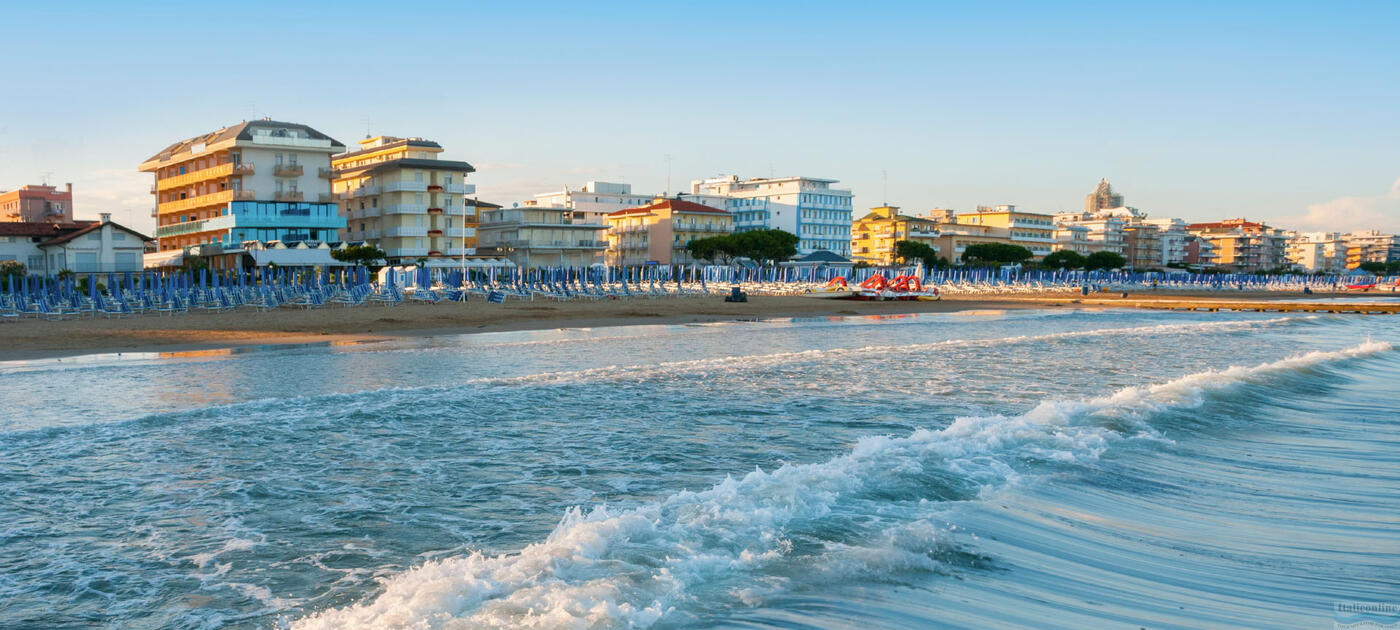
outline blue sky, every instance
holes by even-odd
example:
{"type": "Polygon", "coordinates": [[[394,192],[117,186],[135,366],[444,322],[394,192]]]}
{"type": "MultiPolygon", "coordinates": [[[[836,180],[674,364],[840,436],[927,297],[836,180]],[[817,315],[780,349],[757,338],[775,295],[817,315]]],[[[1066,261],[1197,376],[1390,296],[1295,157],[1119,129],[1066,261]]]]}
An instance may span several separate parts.
{"type": "Polygon", "coordinates": [[[138,163],[171,142],[261,115],[309,124],[348,144],[368,133],[431,137],[480,170],[473,178],[483,199],[507,203],[591,179],[630,182],[638,192],[664,192],[669,154],[672,192],[711,174],[833,177],[854,190],[858,208],[888,202],[913,210],[1009,203],[1034,211],[1074,210],[1102,176],[1150,215],[1205,219],[1245,216],[1306,229],[1376,227],[1400,231],[1400,66],[1400,3],[1017,3],[850,2],[568,3],[244,3],[6,3],[0,67],[7,88],[0,100],[0,189],[39,181],[74,182],[80,216],[108,209],[135,227],[150,227],[149,176],[136,172],[138,163]]]}

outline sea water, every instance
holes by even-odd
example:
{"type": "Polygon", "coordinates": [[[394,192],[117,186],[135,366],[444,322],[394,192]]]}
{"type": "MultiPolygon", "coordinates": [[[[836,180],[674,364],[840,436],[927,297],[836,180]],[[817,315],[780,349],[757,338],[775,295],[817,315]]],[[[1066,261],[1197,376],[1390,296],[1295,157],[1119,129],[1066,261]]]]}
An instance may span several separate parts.
{"type": "Polygon", "coordinates": [[[192,353],[111,355],[0,364],[0,628],[646,628],[1331,627],[1346,603],[1400,601],[1400,412],[1396,411],[1400,329],[1389,317],[1033,310],[506,333],[192,353]]]}

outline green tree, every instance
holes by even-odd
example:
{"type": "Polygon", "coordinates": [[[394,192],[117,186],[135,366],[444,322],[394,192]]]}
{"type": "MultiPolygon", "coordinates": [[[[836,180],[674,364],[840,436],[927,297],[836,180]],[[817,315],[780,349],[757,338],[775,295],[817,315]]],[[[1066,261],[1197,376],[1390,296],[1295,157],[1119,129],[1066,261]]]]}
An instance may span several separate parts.
{"type": "Polygon", "coordinates": [[[693,258],[697,260],[715,261],[725,254],[721,247],[723,237],[716,236],[697,239],[693,239],[686,244],[686,248],[693,258]]]}
{"type": "Polygon", "coordinates": [[[24,264],[17,261],[0,261],[0,284],[7,284],[10,277],[14,277],[16,282],[23,280],[27,275],[27,270],[24,264]]]}
{"type": "Polygon", "coordinates": [[[962,257],[965,264],[976,266],[1015,263],[1023,262],[1032,258],[1033,254],[1029,249],[1020,246],[1002,243],[981,243],[967,246],[962,257]]]}
{"type": "Polygon", "coordinates": [[[1360,263],[1359,268],[1368,272],[1379,275],[1384,275],[1386,272],[1386,263],[1372,261],[1374,262],[1366,262],[1360,263]]]}
{"type": "Polygon", "coordinates": [[[914,241],[901,240],[896,242],[894,247],[896,256],[907,264],[922,261],[926,269],[935,269],[941,266],[946,266],[946,260],[938,256],[937,250],[925,243],[914,241]]]}
{"type": "Polygon", "coordinates": [[[379,266],[379,262],[385,260],[385,252],[371,245],[358,245],[344,248],[331,250],[330,255],[335,260],[373,269],[379,266]]]}
{"type": "Polygon", "coordinates": [[[1085,267],[1089,270],[1100,270],[1119,269],[1126,265],[1127,259],[1123,256],[1114,252],[1102,251],[1091,253],[1085,260],[1085,267]]]}
{"type": "Polygon", "coordinates": [[[1056,269],[1082,269],[1086,264],[1086,258],[1078,253],[1070,250],[1059,250],[1051,253],[1045,256],[1041,263],[1047,268],[1056,269]]]}

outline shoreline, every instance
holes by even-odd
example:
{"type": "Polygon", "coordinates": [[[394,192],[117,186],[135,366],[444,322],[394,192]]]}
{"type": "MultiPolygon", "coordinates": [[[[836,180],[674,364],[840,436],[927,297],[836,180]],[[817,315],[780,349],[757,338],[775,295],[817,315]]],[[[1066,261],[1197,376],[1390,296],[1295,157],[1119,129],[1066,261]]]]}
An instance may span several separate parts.
{"type": "Polygon", "coordinates": [[[19,362],[103,354],[214,351],[267,345],[350,344],[490,332],[749,321],[806,317],[837,317],[1048,308],[1138,308],[1134,302],[1254,302],[1364,295],[1352,293],[1302,295],[1297,293],[1160,292],[1085,296],[1063,292],[1031,294],[951,295],[937,302],[828,300],[793,296],[751,296],[748,303],[726,303],[716,296],[583,302],[518,301],[495,305],[477,301],[460,304],[408,304],[392,307],[325,308],[309,310],[285,309],[271,312],[195,313],[172,317],[144,316],[126,319],[86,319],[55,322],[33,319],[0,324],[0,362],[19,362]]]}

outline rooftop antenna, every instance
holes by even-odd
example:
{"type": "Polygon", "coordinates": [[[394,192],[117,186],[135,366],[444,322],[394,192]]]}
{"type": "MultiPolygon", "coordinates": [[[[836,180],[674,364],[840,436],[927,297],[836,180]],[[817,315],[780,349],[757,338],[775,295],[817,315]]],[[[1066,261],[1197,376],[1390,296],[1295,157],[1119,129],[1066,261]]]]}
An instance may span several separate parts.
{"type": "Polygon", "coordinates": [[[882,206],[888,206],[887,197],[887,186],[888,182],[887,175],[887,171],[882,169],[882,206]]]}
{"type": "Polygon", "coordinates": [[[670,197],[672,170],[672,156],[668,152],[665,156],[667,167],[666,190],[665,196],[668,198],[670,197]]]}
{"type": "Polygon", "coordinates": [[[41,179],[41,184],[45,186],[49,186],[49,177],[54,174],[51,170],[50,172],[43,172],[41,179]]]}

